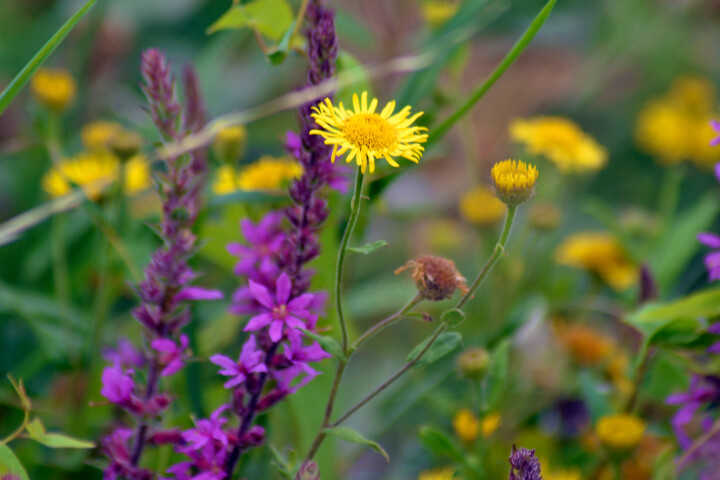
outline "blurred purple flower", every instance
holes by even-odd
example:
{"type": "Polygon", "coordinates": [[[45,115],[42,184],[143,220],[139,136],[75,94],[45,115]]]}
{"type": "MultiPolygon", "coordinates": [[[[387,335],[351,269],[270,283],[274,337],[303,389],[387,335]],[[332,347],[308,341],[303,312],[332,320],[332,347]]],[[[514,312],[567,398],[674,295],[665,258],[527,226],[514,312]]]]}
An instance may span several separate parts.
{"type": "Polygon", "coordinates": [[[187,443],[189,448],[193,450],[198,450],[203,448],[209,443],[216,442],[225,447],[228,445],[228,438],[222,427],[228,420],[221,417],[222,413],[229,408],[228,405],[222,405],[212,413],[209,419],[202,419],[197,421],[195,429],[191,429],[183,433],[183,438],[187,443]]]}
{"type": "MultiPolygon", "coordinates": [[[[667,404],[681,406],[671,421],[674,430],[679,443],[683,449],[690,446],[692,441],[685,429],[695,418],[697,412],[702,409],[715,408],[720,404],[720,377],[708,375],[693,375],[687,392],[679,393],[671,395],[665,400],[667,404]]],[[[713,420],[712,416],[706,414],[700,420],[703,430],[708,430],[712,424],[713,420]]]]}
{"type": "Polygon", "coordinates": [[[101,394],[111,402],[120,405],[130,405],[135,385],[132,375],[133,370],[124,371],[118,362],[115,364],[104,368],[101,379],[102,385],[101,394]]]}
{"type": "Polygon", "coordinates": [[[180,337],[180,345],[176,344],[173,340],[167,339],[156,339],[151,342],[151,348],[159,353],[157,360],[159,364],[164,366],[160,376],[168,376],[172,375],[181,369],[184,364],[185,351],[189,344],[187,335],[183,334],[180,337]]]}
{"type": "Polygon", "coordinates": [[[258,350],[255,336],[251,335],[243,347],[237,362],[221,354],[216,354],[210,357],[211,362],[221,367],[219,375],[234,377],[224,384],[224,388],[234,388],[244,382],[251,373],[267,372],[267,366],[263,363],[264,353],[260,350],[258,350]]]}
{"type": "Polygon", "coordinates": [[[309,318],[313,316],[308,309],[313,299],[313,294],[306,293],[290,300],[290,295],[292,286],[289,276],[283,272],[278,278],[276,285],[276,293],[274,299],[266,287],[249,279],[250,289],[256,300],[268,310],[251,318],[243,330],[248,331],[258,330],[269,325],[269,337],[274,342],[278,342],[282,337],[285,324],[291,328],[306,328],[305,324],[300,318],[309,318]]]}
{"type": "Polygon", "coordinates": [[[202,288],[203,287],[190,286],[192,287],[185,287],[179,291],[175,297],[175,301],[194,301],[217,300],[223,298],[223,294],[218,290],[202,288]]]}
{"type": "Polygon", "coordinates": [[[146,360],[142,353],[134,346],[134,344],[125,338],[121,338],[118,343],[116,348],[106,348],[103,352],[103,357],[108,363],[115,364],[119,364],[122,366],[144,367],[146,360]]]}
{"type": "MultiPolygon", "coordinates": [[[[706,255],[704,260],[709,276],[709,281],[715,281],[720,279],[720,250],[716,250],[706,255]]],[[[713,249],[720,249],[720,236],[710,233],[700,233],[697,237],[699,242],[713,249]]]]}
{"type": "Polygon", "coordinates": [[[260,273],[264,279],[278,271],[273,257],[279,252],[284,240],[284,236],[280,228],[283,215],[279,212],[269,212],[255,225],[249,220],[241,220],[241,231],[248,244],[232,243],[227,246],[229,253],[240,258],[234,269],[234,274],[247,276],[256,281],[261,281],[256,275],[260,273]]]}
{"type": "Polygon", "coordinates": [[[542,480],[541,469],[541,465],[539,461],[535,456],[535,450],[529,450],[521,447],[519,449],[513,444],[511,455],[509,458],[509,462],[511,466],[509,480],[542,480]]]}
{"type": "MultiPolygon", "coordinates": [[[[716,133],[720,134],[720,122],[719,122],[715,120],[711,120],[711,125],[713,129],[714,129],[716,133]]],[[[720,135],[717,136],[717,137],[713,139],[710,143],[711,146],[715,146],[720,145],[720,135]]]]}

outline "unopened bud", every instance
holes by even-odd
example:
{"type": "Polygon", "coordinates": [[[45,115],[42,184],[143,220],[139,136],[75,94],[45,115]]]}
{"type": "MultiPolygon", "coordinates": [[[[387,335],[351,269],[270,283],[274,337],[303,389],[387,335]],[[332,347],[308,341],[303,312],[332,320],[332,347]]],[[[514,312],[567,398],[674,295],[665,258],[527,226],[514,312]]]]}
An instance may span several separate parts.
{"type": "Polygon", "coordinates": [[[235,165],[245,152],[247,141],[247,131],[243,125],[224,127],[217,134],[212,144],[212,149],[215,156],[224,163],[235,165]]]}
{"type": "Polygon", "coordinates": [[[123,129],[115,134],[110,140],[109,145],[113,153],[123,162],[131,158],[137,154],[141,148],[143,140],[141,136],[135,132],[129,131],[123,129]]]}
{"type": "Polygon", "coordinates": [[[297,476],[297,480],[320,480],[319,469],[317,465],[314,461],[307,461],[302,464],[297,476]]]}
{"type": "Polygon", "coordinates": [[[487,370],[490,362],[490,355],[483,347],[476,347],[464,351],[458,358],[458,366],[462,374],[468,378],[474,379],[478,379],[483,377],[487,370]]]}
{"type": "Polygon", "coordinates": [[[424,255],[410,261],[405,265],[394,271],[396,275],[407,269],[412,267],[412,277],[416,284],[418,291],[423,298],[433,301],[437,301],[449,298],[453,295],[456,289],[460,289],[465,294],[468,290],[465,279],[457,270],[453,261],[441,257],[429,255],[424,255]]]}

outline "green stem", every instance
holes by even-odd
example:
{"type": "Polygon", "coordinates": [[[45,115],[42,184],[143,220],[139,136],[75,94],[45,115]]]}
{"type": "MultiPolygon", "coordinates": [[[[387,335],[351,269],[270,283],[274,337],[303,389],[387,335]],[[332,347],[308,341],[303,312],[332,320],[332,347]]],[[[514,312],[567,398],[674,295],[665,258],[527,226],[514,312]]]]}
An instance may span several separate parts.
{"type": "Polygon", "coordinates": [[[57,47],[74,27],[85,15],[90,10],[97,0],[88,0],[48,41],[32,58],[23,68],[3,91],[0,95],[0,116],[9,104],[36,71],[57,47]]]}
{"type": "Polygon", "coordinates": [[[344,353],[347,354],[348,348],[348,339],[347,326],[344,317],[342,306],[342,287],[344,264],[346,254],[349,241],[352,235],[359,216],[364,174],[358,166],[356,177],[355,187],[353,197],[351,201],[351,210],[347,225],[343,235],[337,262],[335,284],[335,296],[337,313],[342,335],[342,348],[344,353]]]}
{"type": "Polygon", "coordinates": [[[403,316],[423,300],[423,297],[419,294],[418,294],[410,300],[403,309],[381,321],[374,325],[359,337],[352,346],[350,350],[351,353],[355,351],[364,343],[378,333],[392,325],[403,318],[403,316]]]}
{"type": "MultiPolygon", "coordinates": [[[[443,332],[449,327],[446,323],[440,324],[422,350],[391,377],[351,408],[330,426],[336,427],[393,383],[405,373],[422,358],[443,332]]],[[[505,250],[505,245],[507,241],[517,207],[508,207],[504,228],[499,241],[492,255],[488,260],[476,279],[467,294],[462,297],[455,308],[459,309],[464,306],[487,275],[505,250]]]]}
{"type": "Polygon", "coordinates": [[[426,150],[433,143],[443,137],[455,123],[459,120],[480,100],[515,61],[533,39],[548,18],[553,9],[557,0],[550,0],[535,18],[523,35],[481,86],[474,91],[470,98],[438,126],[434,127],[426,145],[426,150]]]}

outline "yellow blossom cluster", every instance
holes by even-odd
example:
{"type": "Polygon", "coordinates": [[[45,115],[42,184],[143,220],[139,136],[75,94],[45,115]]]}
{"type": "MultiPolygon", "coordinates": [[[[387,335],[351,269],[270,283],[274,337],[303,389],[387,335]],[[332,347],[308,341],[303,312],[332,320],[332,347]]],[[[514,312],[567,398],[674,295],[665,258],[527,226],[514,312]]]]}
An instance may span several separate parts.
{"type": "Polygon", "coordinates": [[[501,416],[496,413],[491,413],[480,419],[469,409],[465,408],[458,411],[453,419],[453,428],[457,436],[465,443],[471,443],[475,441],[481,433],[483,437],[489,437],[499,428],[501,421],[501,416]]]}
{"type": "Polygon", "coordinates": [[[530,154],[543,156],[556,165],[562,173],[593,171],[602,168],[607,162],[608,154],[606,149],[602,146],[591,136],[585,133],[577,124],[566,118],[554,116],[515,120],[510,127],[510,135],[513,140],[523,144],[530,154]]]}
{"type": "Polygon", "coordinates": [[[662,164],[675,164],[687,159],[702,168],[710,168],[720,160],[720,150],[709,143],[717,136],[710,123],[713,118],[716,105],[716,92],[714,86],[706,79],[694,76],[684,76],[676,79],[666,93],[648,102],[638,115],[635,130],[635,138],[640,148],[652,155],[662,164]]]}
{"type": "Polygon", "coordinates": [[[624,452],[631,451],[640,444],[646,429],[646,424],[641,419],[634,415],[628,414],[611,414],[600,418],[595,427],[595,432],[602,445],[608,449],[613,451],[624,452]]]}
{"type": "Polygon", "coordinates": [[[258,161],[238,170],[230,165],[224,165],[219,168],[212,189],[214,193],[219,195],[232,193],[236,191],[275,190],[282,188],[290,181],[302,175],[303,170],[301,165],[295,161],[285,158],[276,158],[269,156],[263,156],[258,161]]]}
{"type": "Polygon", "coordinates": [[[621,291],[636,283],[638,276],[638,268],[629,258],[619,241],[612,235],[602,232],[580,232],[567,237],[557,249],[555,253],[555,259],[558,263],[585,270],[597,275],[615,290],[621,291]]]}

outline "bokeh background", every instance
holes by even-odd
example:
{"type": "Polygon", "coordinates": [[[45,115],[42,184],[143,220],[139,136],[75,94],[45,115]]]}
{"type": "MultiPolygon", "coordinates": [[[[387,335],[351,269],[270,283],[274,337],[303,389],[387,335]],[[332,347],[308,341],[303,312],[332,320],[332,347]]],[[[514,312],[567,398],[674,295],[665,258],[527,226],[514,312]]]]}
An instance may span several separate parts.
{"type": "MultiPolygon", "coordinates": [[[[590,274],[556,264],[554,250],[570,233],[588,230],[610,232],[622,239],[634,265],[648,265],[665,300],[702,288],[707,280],[696,232],[717,230],[718,192],[711,168],[720,153],[701,154],[698,161],[671,166],[638,140],[638,119],[648,103],[667,95],[680,77],[695,82],[685,92],[706,116],[716,110],[715,87],[719,78],[720,2],[713,0],[560,0],[550,19],[518,61],[460,123],[415,166],[386,183],[379,174],[370,188],[371,203],[362,218],[357,241],[386,240],[391,247],[351,259],[347,267],[346,304],[355,332],[397,309],[415,290],[409,276],[392,273],[415,255],[431,253],[451,258],[467,278],[473,278],[495,245],[500,223],[476,224],[459,208],[463,192],[489,183],[489,169],[494,162],[519,155],[538,164],[541,174],[536,203],[553,211],[521,207],[507,255],[469,306],[467,321],[460,328],[464,349],[480,345],[492,350],[508,332],[515,332],[509,368],[513,379],[497,408],[502,420],[489,445],[492,473],[506,475],[506,457],[513,442],[534,446],[551,465],[580,465],[586,452],[578,436],[563,434],[558,416],[564,402],[581,399],[594,416],[607,410],[613,377],[604,368],[576,368],[571,341],[557,331],[566,322],[579,322],[613,339],[613,358],[632,358],[639,341],[617,318],[637,303],[639,281],[618,292],[590,274]],[[558,114],[571,119],[608,150],[608,164],[598,171],[566,175],[510,139],[509,127],[516,118],[558,114]]],[[[12,430],[22,417],[5,373],[24,379],[36,410],[48,427],[95,441],[117,413],[100,398],[101,350],[123,336],[139,335],[129,312],[135,301],[123,263],[103,255],[105,241],[85,209],[78,208],[37,225],[0,249],[0,435],[12,430]],[[58,303],[57,261],[66,263],[70,306],[58,303]],[[99,268],[112,271],[105,299],[97,300],[99,268]],[[108,312],[100,328],[96,328],[98,302],[107,302],[108,312]]],[[[155,139],[140,90],[139,53],[152,46],[165,50],[177,74],[186,62],[196,66],[210,117],[254,106],[297,88],[305,83],[306,59],[293,52],[279,66],[269,63],[249,30],[205,32],[232,4],[225,0],[101,0],[48,60],[48,65],[69,70],[78,83],[77,100],[58,126],[65,153],[81,151],[80,127],[96,119],[115,120],[155,139]]],[[[478,391],[455,368],[459,349],[426,369],[416,369],[348,422],[386,448],[393,462],[356,445],[327,442],[318,456],[323,478],[408,479],[444,462],[424,448],[417,431],[423,424],[452,434],[452,418],[460,408],[472,406],[478,391]]],[[[362,82],[382,102],[394,99],[426,112],[424,122],[431,127],[482,82],[543,6],[539,0],[478,0],[470,39],[443,50],[431,69],[362,82]]],[[[439,19],[419,0],[340,0],[329,2],[336,10],[342,69],[431,50],[458,19],[439,19]]],[[[0,118],[0,222],[47,201],[41,179],[51,164],[42,134],[48,127],[39,106],[26,89],[0,118]]],[[[199,306],[189,331],[197,358],[171,386],[180,394],[173,424],[188,425],[180,410],[207,416],[224,398],[222,383],[205,359],[219,350],[234,354],[242,343],[242,319],[226,314],[227,301],[199,306]]],[[[75,1],[7,0],[0,2],[0,86],[5,85],[80,3],[75,1]]],[[[238,219],[258,217],[267,204],[249,198],[223,199],[211,189],[199,232],[205,244],[196,261],[204,281],[230,294],[237,285],[225,243],[239,240],[238,219]]],[[[346,408],[399,367],[409,350],[431,332],[432,327],[412,318],[373,340],[348,371],[339,402],[346,408]]],[[[319,423],[332,375],[324,374],[262,420],[270,429],[270,442],[280,450],[291,444],[304,453],[319,423]]],[[[22,439],[12,445],[33,479],[101,478],[97,452],[51,450],[22,439]]],[[[646,392],[659,441],[672,443],[665,396],[688,384],[681,362],[670,353],[654,362],[646,392]]],[[[282,137],[297,124],[294,110],[249,123],[245,164],[265,155],[283,155],[282,137]]],[[[136,264],[143,266],[158,242],[145,224],[158,216],[152,192],[130,202],[131,224],[121,234],[136,264]]],[[[332,214],[322,235],[324,250],[317,262],[316,288],[331,289],[334,257],[348,205],[346,196],[330,193],[332,214]]],[[[245,478],[272,478],[269,450],[256,449],[243,464],[245,478]]],[[[429,314],[439,315],[449,303],[428,307],[429,314]]],[[[336,323],[331,314],[320,322],[331,327],[336,323]]]]}

